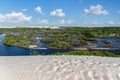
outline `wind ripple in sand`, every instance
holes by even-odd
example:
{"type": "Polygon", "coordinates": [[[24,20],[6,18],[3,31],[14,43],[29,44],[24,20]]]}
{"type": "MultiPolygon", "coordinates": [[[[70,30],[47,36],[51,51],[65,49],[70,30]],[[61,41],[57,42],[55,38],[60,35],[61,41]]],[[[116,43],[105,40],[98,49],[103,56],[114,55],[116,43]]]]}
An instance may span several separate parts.
{"type": "Polygon", "coordinates": [[[120,59],[118,58],[110,58],[102,57],[78,56],[27,56],[29,57],[25,56],[24,57],[20,56],[22,57],[0,57],[0,80],[120,80],[120,59]]]}

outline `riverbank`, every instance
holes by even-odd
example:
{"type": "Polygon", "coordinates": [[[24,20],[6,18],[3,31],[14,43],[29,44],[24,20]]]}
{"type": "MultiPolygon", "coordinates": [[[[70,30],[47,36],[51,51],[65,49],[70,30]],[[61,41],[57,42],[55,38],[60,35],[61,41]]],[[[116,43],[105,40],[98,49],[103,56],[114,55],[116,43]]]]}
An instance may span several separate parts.
{"type": "Polygon", "coordinates": [[[16,57],[10,56],[12,57],[0,57],[0,80],[36,80],[120,80],[120,58],[114,58],[102,57],[84,56],[32,56],[26,57],[28,56],[22,56],[16,57]]]}
{"type": "Polygon", "coordinates": [[[108,47],[92,47],[88,46],[86,47],[81,47],[73,48],[73,50],[84,51],[94,50],[94,51],[98,50],[102,51],[103,50],[120,50],[120,48],[116,48],[108,47]]]}
{"type": "Polygon", "coordinates": [[[37,52],[41,54],[45,54],[48,55],[53,54],[58,52],[62,52],[77,51],[77,50],[84,51],[107,51],[113,53],[118,54],[120,50],[120,44],[119,42],[120,38],[118,38],[120,33],[120,28],[83,28],[75,27],[65,28],[65,27],[61,29],[51,29],[27,28],[19,28],[5,29],[1,29],[1,34],[7,34],[5,35],[0,36],[2,47],[1,45],[0,51],[2,52],[0,55],[2,55],[2,56],[7,54],[7,56],[9,55],[13,55],[14,57],[13,53],[16,54],[29,55],[32,53],[37,52]],[[85,46],[88,48],[80,48],[78,47],[83,47],[85,46]],[[99,38],[97,37],[102,37],[103,36],[106,38],[99,38]],[[92,47],[90,46],[96,46],[94,47],[90,48],[92,47]],[[108,37],[110,38],[107,38],[108,37]],[[16,52],[18,53],[15,53],[16,52]]]}

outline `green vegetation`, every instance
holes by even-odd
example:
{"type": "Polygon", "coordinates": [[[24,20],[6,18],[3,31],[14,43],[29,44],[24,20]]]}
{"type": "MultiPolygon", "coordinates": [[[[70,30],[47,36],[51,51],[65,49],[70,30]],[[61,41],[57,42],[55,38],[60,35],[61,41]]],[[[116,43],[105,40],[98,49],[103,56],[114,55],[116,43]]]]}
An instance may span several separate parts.
{"type": "Polygon", "coordinates": [[[28,48],[31,43],[32,45],[32,39],[28,37],[25,37],[25,38],[21,36],[16,36],[16,37],[11,35],[7,35],[3,41],[4,44],[10,46],[16,46],[21,47],[28,48]]]}
{"type": "MultiPolygon", "coordinates": [[[[2,33],[6,34],[6,36],[4,40],[3,41],[4,44],[11,46],[16,46],[28,48],[30,46],[28,45],[33,45],[35,43],[36,39],[36,37],[41,37],[40,41],[41,41],[47,44],[47,48],[50,49],[69,49],[79,46],[87,46],[88,41],[89,42],[96,43],[100,42],[97,39],[97,37],[120,37],[120,28],[118,27],[91,27],[93,28],[85,27],[63,27],[58,29],[42,28],[6,28],[8,29],[4,28],[1,28],[0,30],[0,34],[2,34],[2,33]]],[[[110,44],[110,42],[106,42],[105,40],[105,44],[110,44]]]]}
{"type": "Polygon", "coordinates": [[[50,43],[52,44],[48,44],[47,48],[52,49],[68,49],[72,47],[67,43],[50,43]]]}
{"type": "MultiPolygon", "coordinates": [[[[62,55],[76,56],[95,56],[108,57],[120,57],[120,54],[115,54],[105,51],[106,52],[98,51],[89,52],[87,51],[73,51],[71,52],[60,53],[58,52],[56,53],[51,55],[63,56],[62,55]]],[[[40,55],[40,53],[35,51],[30,55],[38,56],[36,55],[40,55]]]]}
{"type": "Polygon", "coordinates": [[[104,43],[107,44],[111,44],[111,42],[105,40],[104,43]]]}
{"type": "Polygon", "coordinates": [[[82,38],[86,41],[88,41],[94,43],[98,43],[98,40],[95,38],[82,38]]]}
{"type": "Polygon", "coordinates": [[[68,55],[81,56],[81,55],[88,56],[96,56],[109,57],[120,57],[120,55],[118,55],[108,52],[94,51],[94,52],[80,51],[75,51],[73,52],[60,53],[53,54],[55,55],[68,55]]]}
{"type": "Polygon", "coordinates": [[[30,55],[35,56],[40,55],[40,53],[36,51],[32,52],[34,53],[30,53],[30,55]]]}
{"type": "Polygon", "coordinates": [[[118,42],[120,42],[120,40],[115,41],[118,42]]]}

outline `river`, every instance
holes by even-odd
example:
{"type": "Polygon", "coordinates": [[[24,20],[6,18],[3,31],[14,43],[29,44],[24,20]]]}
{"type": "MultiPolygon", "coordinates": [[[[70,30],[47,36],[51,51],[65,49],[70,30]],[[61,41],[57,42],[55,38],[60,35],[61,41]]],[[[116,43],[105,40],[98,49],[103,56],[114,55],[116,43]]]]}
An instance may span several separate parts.
{"type": "Polygon", "coordinates": [[[18,47],[14,47],[13,45],[13,47],[4,45],[2,42],[5,37],[5,35],[0,35],[0,56],[30,56],[32,53],[37,52],[42,55],[49,55],[59,52],[63,53],[64,52],[68,52],[72,50],[56,50],[42,49],[27,49],[18,47]]]}
{"type": "MultiPolygon", "coordinates": [[[[49,55],[59,52],[64,53],[62,52],[67,52],[72,51],[74,50],[56,50],[42,49],[27,49],[13,46],[12,47],[4,45],[2,42],[4,40],[5,36],[6,35],[0,35],[0,56],[30,56],[32,53],[37,52],[42,55],[49,55]]],[[[108,52],[119,53],[120,51],[112,50],[111,50],[108,52]]],[[[114,43],[112,44],[115,46],[120,47],[120,44],[119,46],[120,43],[114,43]]],[[[96,45],[97,44],[93,44],[91,45],[96,45]]],[[[41,42],[38,43],[43,44],[41,42]]],[[[101,45],[101,41],[99,44],[101,45]]],[[[92,44],[88,44],[90,45],[92,44]]]]}

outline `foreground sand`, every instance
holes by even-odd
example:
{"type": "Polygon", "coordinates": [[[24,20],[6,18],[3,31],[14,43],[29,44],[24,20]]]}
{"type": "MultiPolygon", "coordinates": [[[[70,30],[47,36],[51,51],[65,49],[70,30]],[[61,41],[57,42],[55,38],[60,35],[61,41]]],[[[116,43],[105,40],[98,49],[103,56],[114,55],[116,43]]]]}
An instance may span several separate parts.
{"type": "Polygon", "coordinates": [[[97,57],[73,56],[58,56],[60,57],[54,56],[27,56],[29,57],[25,56],[24,57],[20,56],[22,57],[0,57],[0,80],[120,80],[120,58],[113,58],[97,57]]]}

